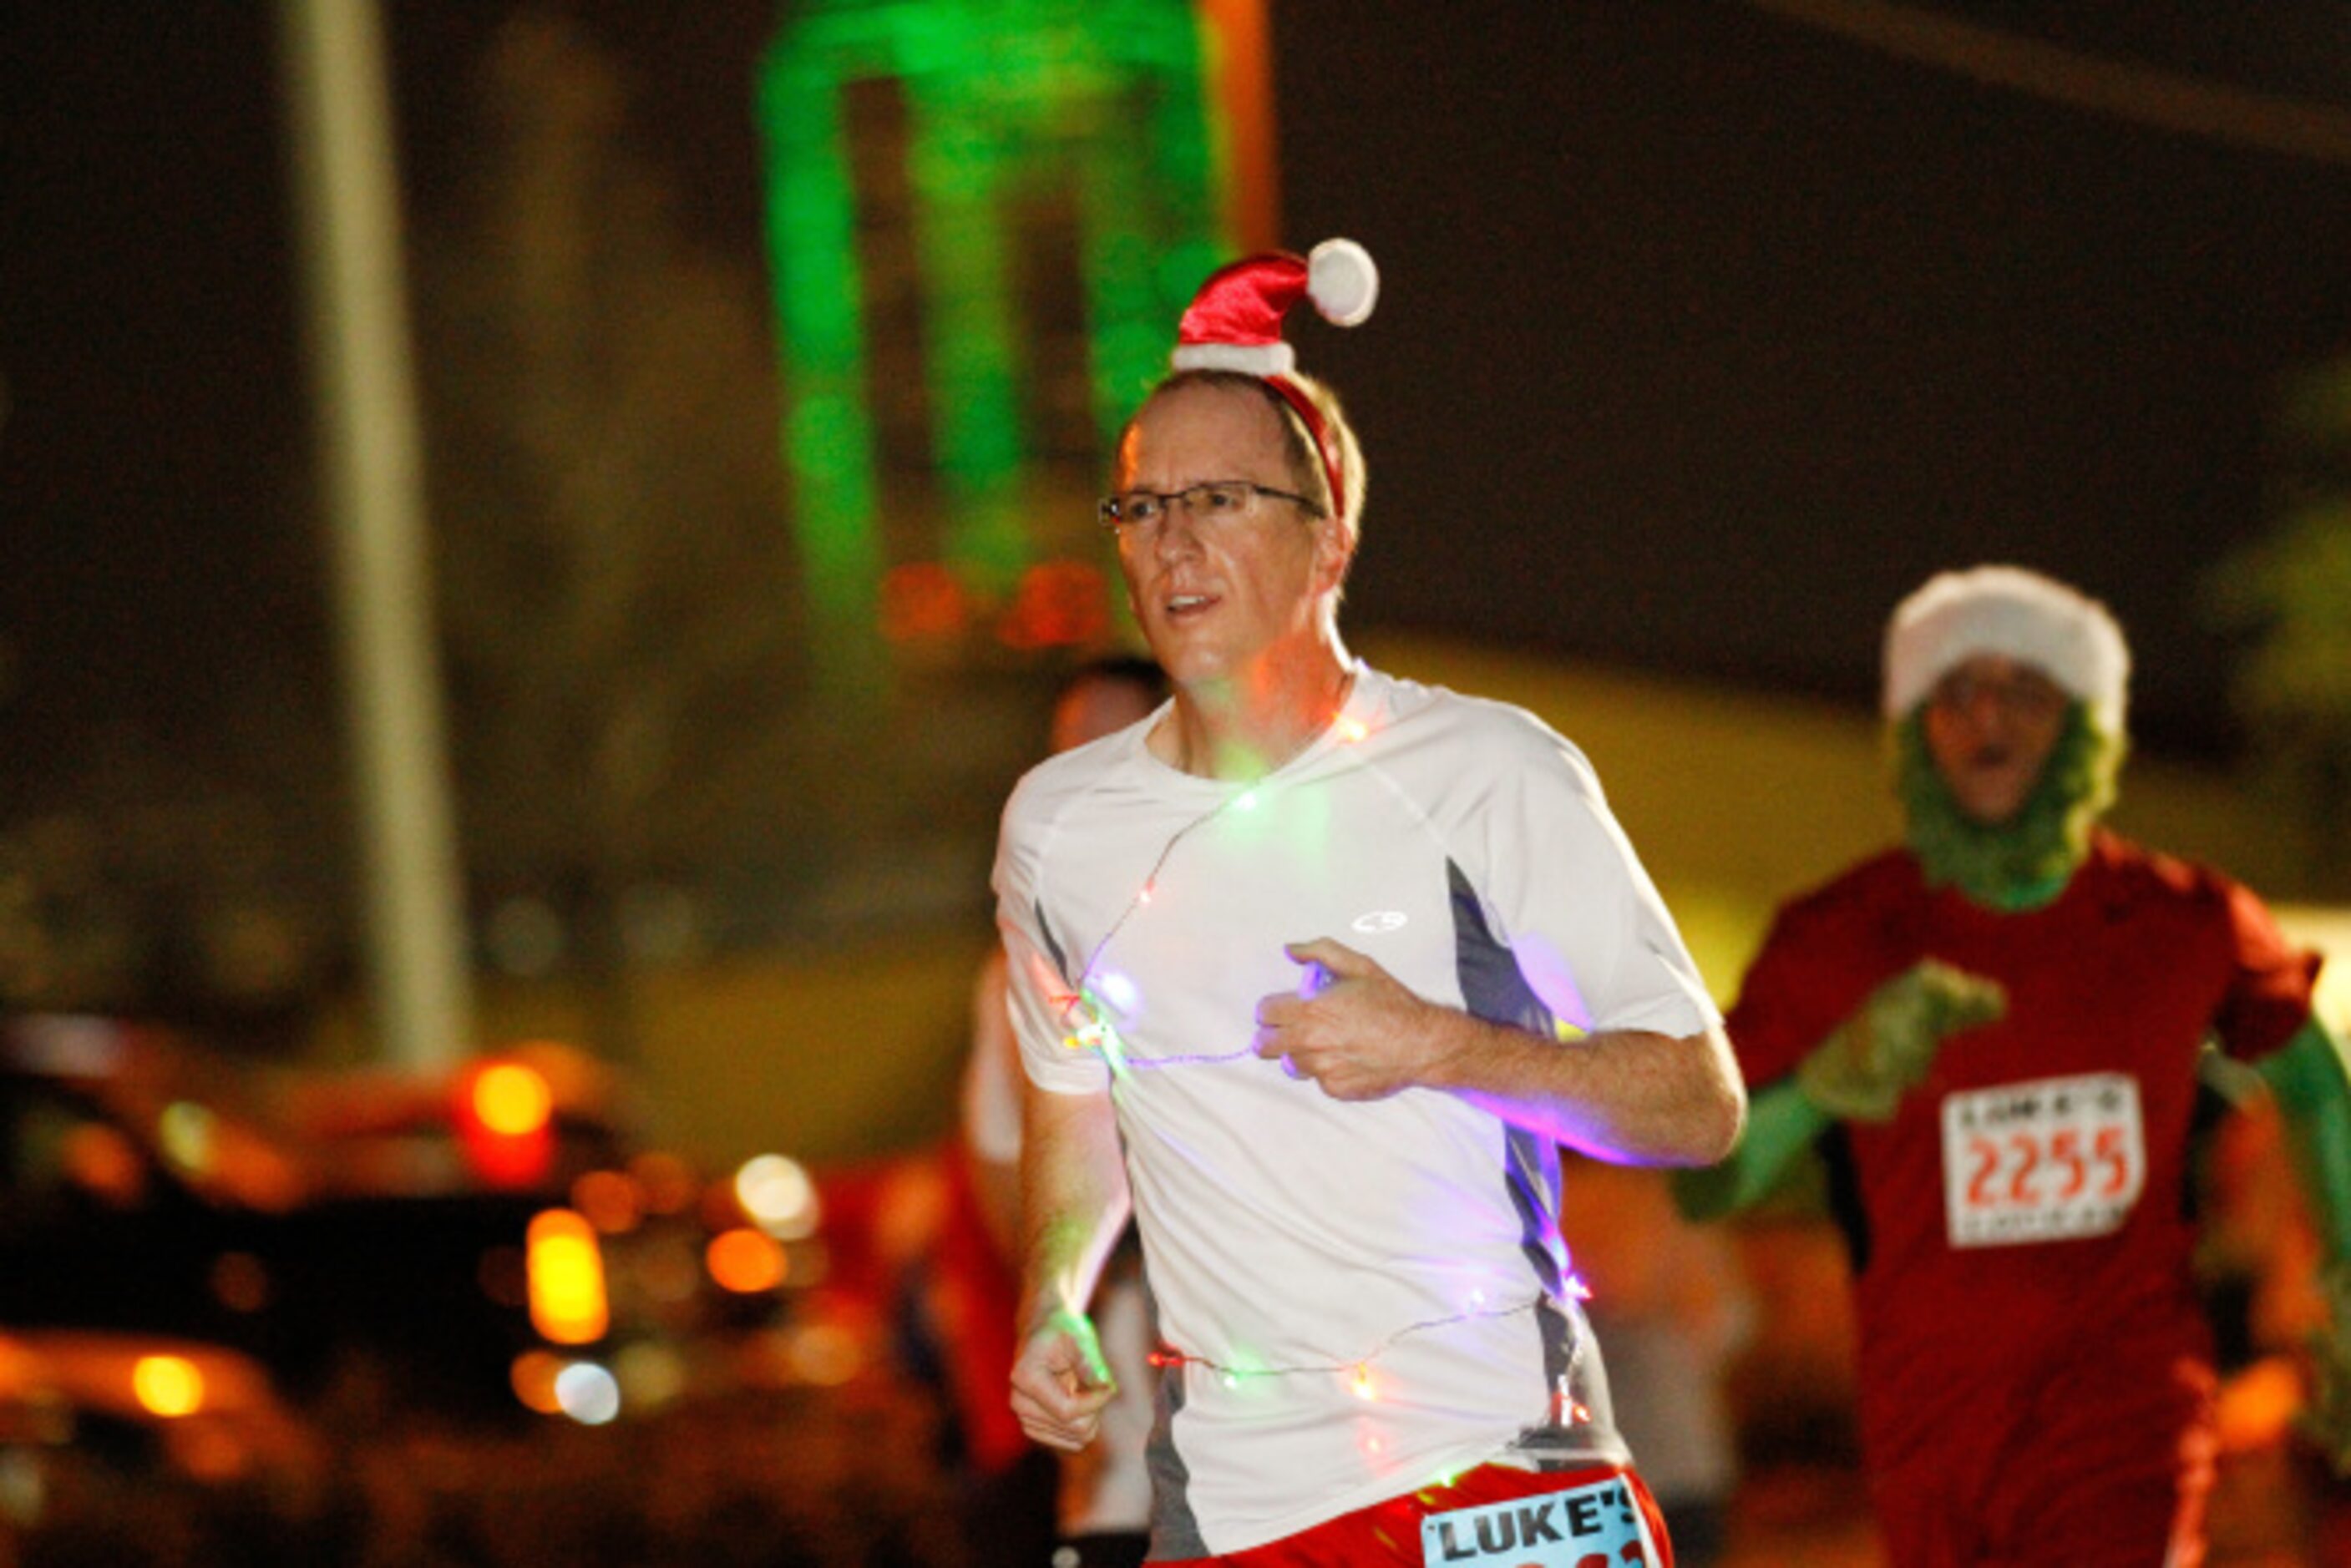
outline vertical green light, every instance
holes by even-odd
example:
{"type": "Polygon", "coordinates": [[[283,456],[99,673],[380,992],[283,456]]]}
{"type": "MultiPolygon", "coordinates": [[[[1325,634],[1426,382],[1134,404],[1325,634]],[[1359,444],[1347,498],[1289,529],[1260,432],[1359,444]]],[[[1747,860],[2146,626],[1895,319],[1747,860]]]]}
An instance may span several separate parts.
{"type": "Polygon", "coordinates": [[[913,126],[909,160],[924,282],[926,358],[935,459],[948,506],[943,553],[968,578],[993,588],[1008,581],[1028,557],[1016,508],[1026,460],[1018,412],[1021,403],[1005,217],[1007,200],[1024,172],[1017,148],[1008,145],[1002,122],[1004,102],[1028,99],[1025,82],[1007,80],[1006,37],[973,23],[972,7],[956,7],[967,31],[953,53],[962,68],[927,72],[908,83],[913,126]]]}
{"type": "Polygon", "coordinates": [[[875,534],[872,422],[864,394],[864,348],[854,238],[855,215],[835,67],[826,51],[775,50],[759,78],[759,108],[768,149],[767,221],[784,387],[783,456],[796,488],[795,519],[805,566],[810,641],[822,685],[829,691],[855,692],[868,684],[881,556],[875,534]]]}

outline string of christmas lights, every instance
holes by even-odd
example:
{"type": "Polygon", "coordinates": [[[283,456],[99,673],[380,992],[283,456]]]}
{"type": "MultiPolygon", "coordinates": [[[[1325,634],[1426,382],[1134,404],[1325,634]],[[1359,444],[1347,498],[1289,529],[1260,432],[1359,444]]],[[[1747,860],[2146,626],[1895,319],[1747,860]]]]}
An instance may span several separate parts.
{"type": "MultiPolygon", "coordinates": [[[[1148,1354],[1148,1365],[1160,1369],[1196,1367],[1217,1377],[1228,1388],[1237,1388],[1243,1381],[1305,1376],[1339,1376],[1347,1379],[1351,1390],[1360,1400],[1374,1401],[1379,1395],[1372,1376],[1373,1366],[1395,1345],[1412,1335],[1479,1319],[1509,1317],[1535,1311],[1552,1298],[1541,1292],[1525,1302],[1495,1310],[1482,1310],[1482,1293],[1478,1293],[1479,1304],[1465,1312],[1407,1324],[1386,1336],[1363,1356],[1345,1362],[1296,1364],[1274,1366],[1237,1366],[1163,1345],[1148,1354]]],[[[1578,1424],[1589,1420],[1591,1412],[1568,1393],[1584,1353],[1584,1337],[1577,1334],[1571,1348],[1569,1364],[1559,1378],[1562,1416],[1578,1424]]],[[[1578,1276],[1568,1277],[1565,1293],[1576,1301],[1589,1301],[1593,1293],[1578,1276]]]]}
{"type": "Polygon", "coordinates": [[[1074,988],[1055,1000],[1066,1030],[1064,1044],[1073,1050],[1099,1052],[1115,1073],[1137,1066],[1195,1065],[1241,1060],[1255,1054],[1251,1047],[1226,1053],[1133,1059],[1089,985],[1106,950],[1138,909],[1149,904],[1160,875],[1182,840],[1231,809],[1250,810],[1256,805],[1260,785],[1253,784],[1228,795],[1170,836],[1133,898],[1091,950],[1074,988]],[[1085,1012],[1085,1021],[1071,1027],[1070,1018],[1081,1006],[1085,1012]]]}
{"type": "MultiPolygon", "coordinates": [[[[1137,911],[1150,903],[1161,876],[1180,842],[1230,810],[1252,811],[1272,780],[1260,780],[1228,794],[1169,836],[1129,903],[1092,949],[1073,987],[1053,999],[1066,1031],[1062,1042],[1069,1049],[1099,1051],[1115,1073],[1134,1068],[1215,1064],[1255,1058],[1251,1044],[1230,1052],[1186,1054],[1134,1058],[1104,1014],[1091,984],[1105,951],[1137,911]],[[1085,1010],[1085,1021],[1071,1027],[1070,1019],[1081,1006],[1085,1010]]],[[[1367,737],[1370,727],[1358,718],[1342,712],[1333,722],[1333,731],[1342,745],[1353,745],[1367,737]]]]}
{"type": "MultiPolygon", "coordinates": [[[[1065,1029],[1063,1043],[1070,1049],[1099,1052],[1116,1074],[1136,1069],[1208,1064],[1254,1059],[1253,1044],[1234,1051],[1135,1058],[1129,1053],[1095,992],[1096,974],[1111,945],[1140,909],[1150,904],[1157,886],[1180,843],[1229,811],[1255,810],[1270,781],[1261,781],[1229,794],[1170,836],[1124,909],[1092,947],[1073,987],[1051,999],[1065,1029]]],[[[1408,1337],[1478,1319],[1507,1317],[1533,1312],[1554,1298],[1540,1290],[1526,1301],[1496,1310],[1486,1307],[1482,1292],[1475,1293],[1469,1310],[1406,1324],[1382,1339],[1365,1355],[1349,1361],[1262,1366],[1237,1366],[1163,1345],[1148,1354],[1148,1365],[1162,1370],[1196,1367],[1234,1388],[1246,1380],[1308,1376],[1343,1376],[1356,1398],[1372,1402],[1380,1397],[1372,1368],[1389,1350],[1408,1337]]],[[[1572,1388],[1587,1347],[1580,1334],[1571,1344],[1568,1365],[1557,1379],[1556,1415],[1562,1424],[1588,1422],[1591,1411],[1573,1398],[1572,1388]]],[[[1361,742],[1370,732],[1363,721],[1343,714],[1333,727],[1343,745],[1361,742]]],[[[1567,1277],[1563,1293],[1576,1301],[1589,1301],[1593,1293],[1578,1276],[1567,1277]]]]}

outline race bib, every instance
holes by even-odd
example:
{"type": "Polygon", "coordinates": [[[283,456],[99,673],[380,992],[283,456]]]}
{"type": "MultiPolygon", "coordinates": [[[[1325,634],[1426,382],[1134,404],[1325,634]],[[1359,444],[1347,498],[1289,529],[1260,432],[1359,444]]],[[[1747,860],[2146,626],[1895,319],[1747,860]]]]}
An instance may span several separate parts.
{"type": "Polygon", "coordinates": [[[1949,1095],[1941,1102],[1942,1135],[1949,1241],[1953,1248],[2000,1246],[2105,1235],[2120,1229],[2142,1191],[2146,1171],[2145,1140],[2137,1081],[2124,1074],[2096,1074],[2028,1082],[1949,1095]]]}
{"type": "Polygon", "coordinates": [[[1620,1568],[1655,1563],[1646,1528],[1628,1485],[1621,1479],[1613,1478],[1568,1490],[1454,1510],[1423,1519],[1424,1563],[1429,1568],[1620,1568]]]}

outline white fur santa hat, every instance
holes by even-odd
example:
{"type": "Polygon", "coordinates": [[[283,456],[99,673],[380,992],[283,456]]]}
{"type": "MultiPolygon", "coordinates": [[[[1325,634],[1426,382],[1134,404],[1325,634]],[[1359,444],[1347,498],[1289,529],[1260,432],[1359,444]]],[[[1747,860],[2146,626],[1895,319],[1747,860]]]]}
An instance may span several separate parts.
{"type": "Polygon", "coordinates": [[[1290,377],[1296,367],[1294,351],[1282,337],[1283,317],[1301,297],[1311,299],[1319,313],[1335,325],[1351,327],[1368,318],[1377,299],[1379,273],[1367,252],[1352,239],[1333,238],[1316,245],[1307,256],[1278,251],[1249,256],[1218,268],[1201,286],[1180,321],[1177,345],[1171,358],[1174,369],[1231,370],[1262,379],[1299,414],[1321,457],[1334,512],[1343,517],[1347,508],[1340,452],[1321,412],[1290,377]]]}
{"type": "Polygon", "coordinates": [[[1896,720],[1909,712],[1952,668],[1976,655],[1997,655],[2034,666],[2089,708],[2103,729],[2118,737],[2124,732],[2130,658],[2120,627],[2103,605],[2056,580],[2022,567],[1995,565],[1938,574],[1904,599],[1893,614],[1886,635],[1883,711],[1896,720]]]}

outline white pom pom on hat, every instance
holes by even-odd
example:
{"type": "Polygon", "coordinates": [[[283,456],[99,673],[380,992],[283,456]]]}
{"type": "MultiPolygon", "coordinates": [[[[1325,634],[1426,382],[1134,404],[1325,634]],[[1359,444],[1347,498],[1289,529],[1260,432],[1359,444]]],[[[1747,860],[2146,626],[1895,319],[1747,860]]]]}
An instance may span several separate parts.
{"type": "Polygon", "coordinates": [[[1295,354],[1281,334],[1284,316],[1301,297],[1311,299],[1323,317],[1343,327],[1358,325],[1372,314],[1378,294],[1378,272],[1367,252],[1353,240],[1339,238],[1323,241],[1305,258],[1288,252],[1270,252],[1244,258],[1218,269],[1201,286],[1181,321],[1172,362],[1176,369],[1226,369],[1264,377],[1286,376],[1295,369],[1295,354]]]}
{"type": "Polygon", "coordinates": [[[1378,296],[1379,275],[1374,261],[1362,245],[1349,239],[1332,238],[1319,244],[1309,254],[1308,294],[1322,316],[1336,326],[1352,328],[1371,317],[1378,296]]]}
{"type": "Polygon", "coordinates": [[[2037,667],[2075,698],[2086,703],[2109,734],[2124,733],[2130,659],[2120,627],[2103,605],[2055,579],[2021,566],[1993,565],[1938,574],[1905,598],[1893,614],[1886,633],[1883,712],[1897,719],[1914,708],[1951,669],[1975,655],[1997,655],[2037,667]]]}

